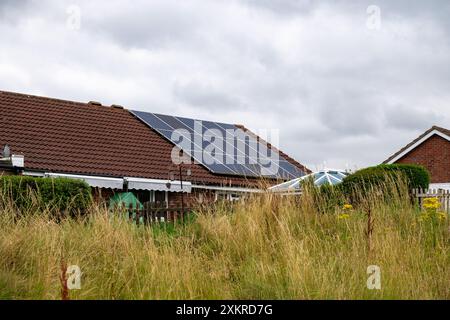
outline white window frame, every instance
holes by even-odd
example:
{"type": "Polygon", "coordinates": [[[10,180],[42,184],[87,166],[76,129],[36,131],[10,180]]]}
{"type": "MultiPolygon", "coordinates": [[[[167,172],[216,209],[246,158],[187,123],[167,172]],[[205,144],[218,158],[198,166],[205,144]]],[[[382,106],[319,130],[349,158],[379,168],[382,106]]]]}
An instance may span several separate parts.
{"type": "Polygon", "coordinates": [[[220,199],[222,199],[232,202],[241,200],[242,199],[244,195],[243,193],[228,191],[216,191],[215,194],[215,200],[216,202],[219,200],[221,196],[225,196],[220,199]]]}

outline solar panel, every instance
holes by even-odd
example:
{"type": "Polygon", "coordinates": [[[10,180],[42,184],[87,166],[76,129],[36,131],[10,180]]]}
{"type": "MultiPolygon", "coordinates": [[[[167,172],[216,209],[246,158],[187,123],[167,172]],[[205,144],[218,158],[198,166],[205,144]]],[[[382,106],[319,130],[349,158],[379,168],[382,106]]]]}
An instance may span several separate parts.
{"type": "Polygon", "coordinates": [[[150,113],[142,112],[133,112],[135,115],[152,128],[158,131],[161,130],[167,130],[171,131],[174,129],[171,127],[154,114],[150,113]]]}
{"type": "Polygon", "coordinates": [[[234,125],[207,121],[200,121],[192,119],[137,111],[130,112],[165,138],[176,145],[196,161],[200,163],[213,173],[254,177],[264,176],[270,178],[292,179],[305,175],[302,171],[272,150],[268,150],[265,144],[256,140],[256,136],[250,135],[234,125]]]}

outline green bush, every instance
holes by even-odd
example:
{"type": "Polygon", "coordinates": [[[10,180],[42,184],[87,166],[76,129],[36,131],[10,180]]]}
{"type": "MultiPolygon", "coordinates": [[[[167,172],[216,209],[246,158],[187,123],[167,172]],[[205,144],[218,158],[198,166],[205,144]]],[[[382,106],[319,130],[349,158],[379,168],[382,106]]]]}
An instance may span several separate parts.
{"type": "Polygon", "coordinates": [[[337,207],[341,207],[345,202],[345,198],[341,188],[341,184],[335,185],[324,184],[320,186],[315,185],[313,179],[307,179],[302,182],[302,190],[310,195],[310,199],[312,199],[315,207],[319,213],[325,214],[326,213],[333,212],[337,207]]]}
{"type": "Polygon", "coordinates": [[[45,178],[25,176],[0,176],[0,190],[3,200],[11,199],[17,208],[26,209],[34,206],[43,207],[50,207],[60,210],[81,211],[85,211],[92,201],[91,194],[91,190],[88,184],[81,180],[77,180],[65,178],[45,178]]]}
{"type": "Polygon", "coordinates": [[[399,176],[405,177],[409,189],[413,189],[418,188],[427,189],[430,182],[430,174],[424,167],[416,165],[402,164],[390,164],[388,165],[380,165],[360,170],[353,174],[345,178],[342,184],[342,189],[348,194],[357,189],[362,190],[368,190],[373,187],[381,187],[386,183],[388,179],[396,178],[399,176]]]}

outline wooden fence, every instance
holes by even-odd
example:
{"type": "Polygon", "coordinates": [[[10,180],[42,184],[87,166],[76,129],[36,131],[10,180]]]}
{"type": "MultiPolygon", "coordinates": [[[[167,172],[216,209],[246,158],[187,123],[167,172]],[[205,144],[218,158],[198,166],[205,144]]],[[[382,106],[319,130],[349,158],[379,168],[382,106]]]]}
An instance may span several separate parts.
{"type": "Polygon", "coordinates": [[[441,190],[443,189],[437,190],[428,190],[417,189],[413,190],[413,196],[418,199],[418,203],[422,209],[423,207],[423,200],[427,198],[438,198],[441,204],[440,210],[445,212],[450,213],[450,190],[441,190]]]}
{"type": "Polygon", "coordinates": [[[166,202],[148,202],[143,205],[143,208],[136,208],[131,204],[127,209],[123,206],[116,206],[116,211],[121,211],[125,210],[128,214],[129,220],[145,224],[149,224],[157,222],[181,222],[186,220],[191,212],[192,212],[192,208],[188,207],[180,208],[176,207],[170,208],[168,207],[166,202]]]}

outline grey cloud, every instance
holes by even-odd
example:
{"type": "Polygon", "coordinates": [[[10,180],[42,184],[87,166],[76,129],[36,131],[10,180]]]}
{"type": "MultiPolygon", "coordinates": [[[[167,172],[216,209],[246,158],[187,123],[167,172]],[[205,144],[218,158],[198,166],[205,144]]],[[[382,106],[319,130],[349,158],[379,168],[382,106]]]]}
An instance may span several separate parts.
{"type": "Polygon", "coordinates": [[[221,91],[221,90],[210,85],[189,83],[187,84],[182,84],[174,83],[174,93],[175,97],[179,99],[183,102],[197,107],[202,108],[214,109],[219,111],[224,108],[238,108],[241,104],[237,98],[233,97],[232,92],[228,93],[221,91]]]}
{"type": "Polygon", "coordinates": [[[244,0],[244,2],[251,6],[268,10],[273,12],[277,14],[286,15],[291,15],[306,14],[311,13],[318,4],[318,1],[308,0],[244,0]]]}
{"type": "Polygon", "coordinates": [[[425,110],[417,109],[405,106],[392,106],[386,109],[385,116],[386,125],[392,128],[403,130],[413,131],[419,128],[427,129],[433,125],[439,123],[441,118],[437,113],[432,110],[425,110]]]}
{"type": "Polygon", "coordinates": [[[377,133],[380,124],[378,120],[381,114],[380,107],[377,101],[371,101],[372,96],[366,96],[362,93],[358,93],[355,89],[349,92],[342,91],[329,95],[325,101],[319,114],[319,116],[325,126],[334,132],[340,135],[372,135],[377,133]]]}
{"type": "Polygon", "coordinates": [[[164,2],[154,6],[144,5],[141,1],[140,5],[131,6],[128,10],[122,10],[113,4],[111,6],[109,15],[98,15],[88,12],[85,17],[85,26],[91,30],[105,35],[114,41],[126,47],[148,48],[150,49],[159,48],[186,40],[193,35],[197,22],[195,18],[187,11],[182,9],[186,6],[180,3],[164,4],[164,2]]]}
{"type": "Polygon", "coordinates": [[[0,3],[0,22],[2,21],[10,23],[15,23],[22,18],[28,13],[27,9],[33,5],[31,0],[2,0],[0,3]]]}

